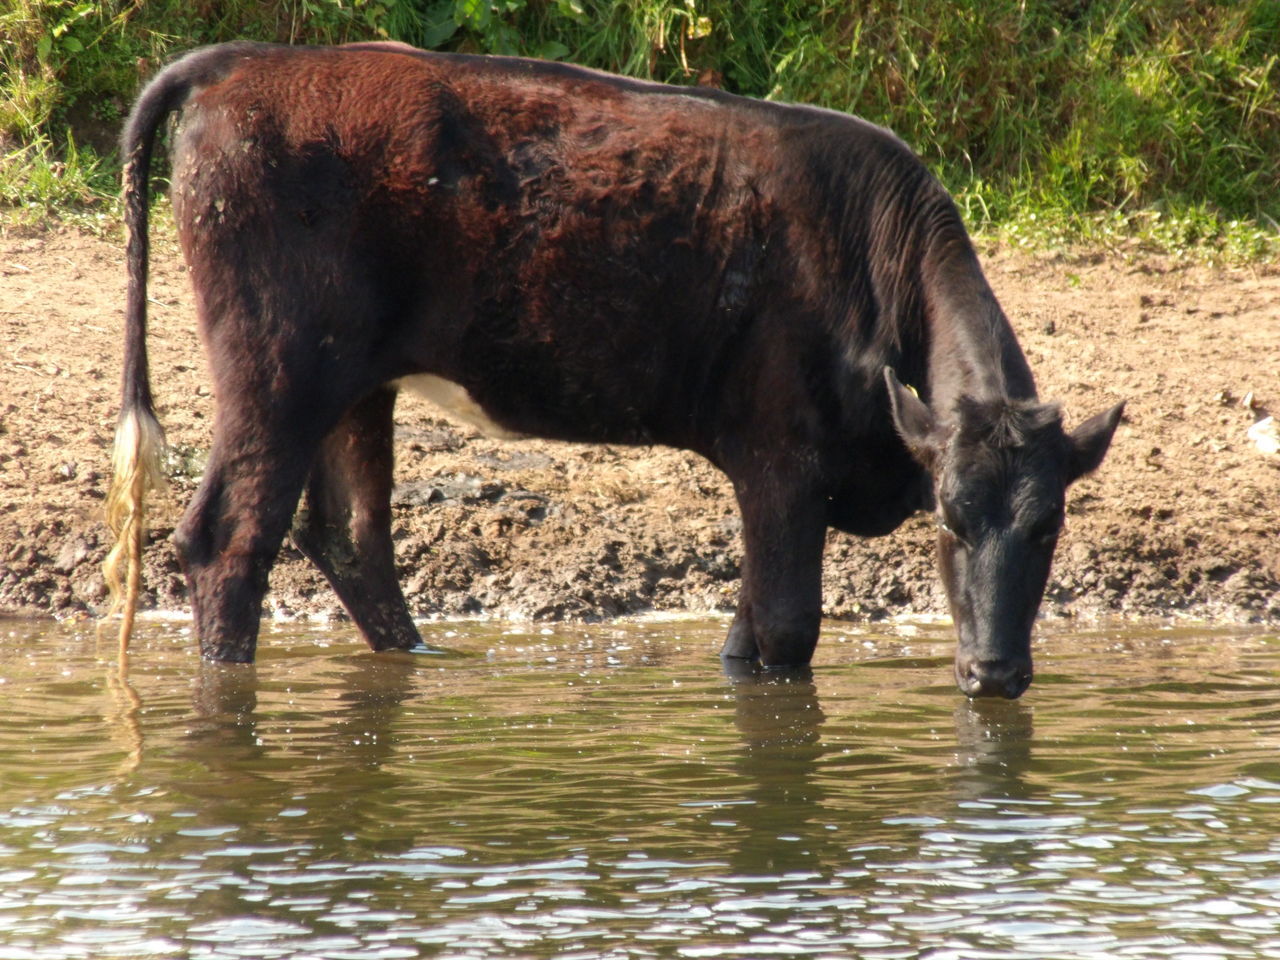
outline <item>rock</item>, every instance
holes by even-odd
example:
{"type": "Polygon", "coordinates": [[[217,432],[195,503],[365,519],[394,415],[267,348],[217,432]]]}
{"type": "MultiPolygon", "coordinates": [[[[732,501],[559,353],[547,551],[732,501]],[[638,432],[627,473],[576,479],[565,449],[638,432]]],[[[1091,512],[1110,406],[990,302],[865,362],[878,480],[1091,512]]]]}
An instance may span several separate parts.
{"type": "Polygon", "coordinates": [[[1248,429],[1247,436],[1263,454],[1274,456],[1280,453],[1280,426],[1273,417],[1269,416],[1258,421],[1248,429]]]}

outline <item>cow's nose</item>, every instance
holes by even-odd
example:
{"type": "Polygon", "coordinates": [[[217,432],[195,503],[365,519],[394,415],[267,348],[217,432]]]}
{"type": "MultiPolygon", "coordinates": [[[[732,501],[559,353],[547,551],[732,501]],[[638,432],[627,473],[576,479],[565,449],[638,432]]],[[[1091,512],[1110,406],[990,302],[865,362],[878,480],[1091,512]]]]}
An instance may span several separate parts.
{"type": "Polygon", "coordinates": [[[1030,662],[1015,660],[966,660],[956,662],[956,678],[960,691],[971,698],[984,697],[1003,697],[1007,699],[1017,699],[1029,686],[1032,679],[1032,670],[1030,662]]]}

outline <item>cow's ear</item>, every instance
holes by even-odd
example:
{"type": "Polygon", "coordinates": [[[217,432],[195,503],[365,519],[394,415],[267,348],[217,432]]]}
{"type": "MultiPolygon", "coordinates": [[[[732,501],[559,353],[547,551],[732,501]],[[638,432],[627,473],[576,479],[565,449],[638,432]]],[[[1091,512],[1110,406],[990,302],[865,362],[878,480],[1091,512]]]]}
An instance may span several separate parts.
{"type": "Polygon", "coordinates": [[[942,446],[935,416],[927,404],[919,398],[915,391],[903,385],[891,367],[885,367],[884,374],[889,396],[892,416],[895,428],[915,460],[927,469],[932,469],[942,451],[942,446]]]}
{"type": "Polygon", "coordinates": [[[1067,483],[1071,483],[1080,477],[1097,469],[1106,454],[1126,405],[1122,402],[1112,408],[1089,419],[1075,429],[1069,436],[1070,454],[1067,483]]]}

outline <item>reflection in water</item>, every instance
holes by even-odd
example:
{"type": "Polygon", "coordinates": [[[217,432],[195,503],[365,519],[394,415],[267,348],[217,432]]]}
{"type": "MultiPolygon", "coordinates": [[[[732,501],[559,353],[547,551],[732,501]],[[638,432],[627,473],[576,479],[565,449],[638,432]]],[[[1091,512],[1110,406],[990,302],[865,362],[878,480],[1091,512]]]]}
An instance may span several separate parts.
{"type": "Polygon", "coordinates": [[[732,766],[745,782],[741,805],[730,811],[737,828],[728,839],[734,845],[730,860],[735,873],[760,876],[778,876],[812,867],[815,859],[827,859],[813,844],[796,842],[825,806],[825,787],[816,774],[824,751],[820,730],[827,719],[820,706],[811,668],[739,671],[731,675],[734,698],[734,719],[743,747],[737,752],[732,766]]]}
{"type": "Polygon", "coordinates": [[[104,718],[125,755],[119,767],[120,775],[131,773],[141,761],[144,745],[144,741],[140,718],[142,702],[136,691],[128,680],[127,659],[123,655],[114,666],[108,666],[105,676],[106,685],[110,693],[110,705],[104,718]]]}
{"type": "Polygon", "coordinates": [[[387,811],[379,796],[394,791],[398,784],[389,762],[401,747],[393,730],[405,700],[415,691],[416,665],[412,654],[343,656],[333,662],[332,687],[311,681],[282,689],[263,679],[263,669],[253,666],[200,663],[192,698],[193,718],[182,746],[189,760],[204,766],[216,786],[200,811],[200,819],[215,824],[244,822],[244,805],[250,801],[264,804],[274,816],[281,806],[305,810],[310,819],[343,825],[343,838],[372,824],[375,833],[387,811]]]}
{"type": "Polygon", "coordinates": [[[236,802],[253,791],[262,778],[249,771],[265,752],[259,732],[258,696],[259,686],[257,671],[255,666],[213,663],[200,659],[194,662],[196,672],[191,695],[191,719],[185,730],[182,745],[183,757],[193,765],[204,768],[209,778],[208,801],[199,813],[202,821],[217,824],[233,822],[221,808],[220,799],[236,802]]]}
{"type": "Polygon", "coordinates": [[[737,674],[731,678],[735,705],[735,722],[749,756],[783,756],[811,767],[820,754],[820,732],[826,717],[820,706],[812,669],[804,667],[785,670],[757,670],[748,674],[737,674]]]}
{"type": "Polygon", "coordinates": [[[1033,709],[1026,701],[962,700],[956,707],[953,714],[957,748],[954,793],[958,799],[977,799],[991,797],[1022,799],[1032,794],[1037,788],[1026,781],[1025,775],[1031,767],[1033,734],[1033,709]]]}
{"type": "Polygon", "coordinates": [[[201,658],[194,661],[196,673],[192,691],[192,713],[199,721],[192,730],[193,737],[218,736],[218,730],[233,743],[252,735],[251,726],[257,704],[258,680],[256,667],[251,664],[227,664],[211,662],[201,658]]]}
{"type": "Polygon", "coordinates": [[[1104,634],[1050,640],[1036,650],[1046,682],[1018,703],[962,701],[948,682],[950,636],[923,628],[840,646],[814,671],[717,673],[713,655],[723,624],[521,634],[459,625],[455,653],[439,657],[372,656],[347,645],[315,649],[318,631],[273,635],[256,667],[202,664],[178,632],[150,622],[138,634],[128,677],[104,668],[102,653],[72,627],[43,625],[0,646],[0,849],[0,955],[39,959],[102,956],[319,958],[576,956],[585,958],[790,956],[1066,958],[1280,956],[1280,784],[1273,749],[1280,740],[1280,640],[1264,634],[1211,637],[1154,631],[1123,638],[1126,657],[1107,657],[1121,642],[1104,634]]]}

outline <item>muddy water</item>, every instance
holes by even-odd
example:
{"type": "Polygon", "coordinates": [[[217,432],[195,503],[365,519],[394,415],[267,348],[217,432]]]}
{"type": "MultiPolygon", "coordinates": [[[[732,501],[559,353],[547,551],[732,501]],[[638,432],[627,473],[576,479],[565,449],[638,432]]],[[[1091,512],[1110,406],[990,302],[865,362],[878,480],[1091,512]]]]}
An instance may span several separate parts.
{"type": "Polygon", "coordinates": [[[727,679],[714,656],[725,624],[677,622],[522,632],[490,625],[433,625],[428,632],[449,654],[370,656],[332,630],[269,629],[256,668],[200,665],[184,623],[145,623],[125,679],[87,627],[11,621],[0,628],[0,958],[621,958],[642,957],[1218,958],[1280,957],[1280,638],[1272,633],[1127,628],[1069,635],[1051,626],[1037,647],[1038,678],[1021,703],[969,704],[951,686],[947,627],[828,628],[812,680],[727,679]]]}

